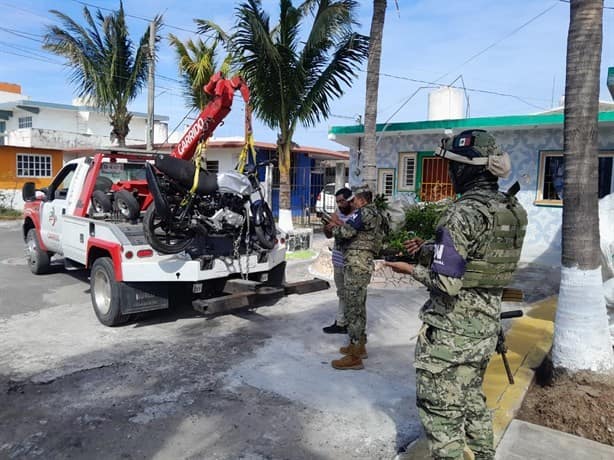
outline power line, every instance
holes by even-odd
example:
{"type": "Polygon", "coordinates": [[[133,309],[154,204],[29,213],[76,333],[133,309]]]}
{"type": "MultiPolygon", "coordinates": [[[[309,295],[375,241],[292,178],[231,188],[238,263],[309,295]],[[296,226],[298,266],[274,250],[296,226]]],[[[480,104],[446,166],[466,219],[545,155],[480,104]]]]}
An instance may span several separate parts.
{"type": "MultiPolygon", "coordinates": [[[[494,91],[475,88],[470,88],[466,87],[465,89],[469,91],[493,95],[514,98],[526,104],[542,110],[545,109],[535,105],[527,101],[522,97],[516,95],[494,91]]],[[[423,80],[417,79],[380,72],[379,75],[391,78],[409,81],[416,83],[431,85],[436,85],[441,86],[441,84],[433,81],[423,80]]],[[[542,100],[547,100],[540,98],[531,98],[527,97],[527,99],[542,100]]],[[[455,88],[462,88],[462,87],[451,85],[443,85],[448,86],[455,88]]],[[[368,73],[368,71],[362,70],[363,73],[368,73]]]]}
{"type": "Polygon", "coordinates": [[[5,32],[19,37],[22,38],[34,41],[40,41],[40,39],[34,38],[32,37],[42,37],[42,36],[22,31],[20,31],[3,27],[0,26],[0,30],[5,32]]]}
{"type": "MultiPolygon", "coordinates": [[[[196,35],[200,35],[204,36],[208,38],[214,38],[214,36],[205,34],[199,34],[199,32],[195,30],[189,29],[182,27],[164,23],[164,27],[167,27],[171,29],[178,30],[191,33],[196,35]]],[[[112,9],[99,6],[98,5],[80,0],[71,0],[74,2],[82,5],[91,7],[106,11],[114,12],[117,11],[112,9]]],[[[140,20],[145,21],[149,23],[153,21],[152,18],[143,17],[125,13],[125,16],[140,20]]]]}
{"type": "MultiPolygon", "coordinates": [[[[460,68],[483,54],[508,38],[512,36],[557,6],[557,3],[555,3],[521,25],[517,27],[504,36],[489,45],[485,48],[470,57],[456,68],[460,68]]],[[[434,81],[439,81],[451,73],[453,71],[449,71],[444,74],[434,81]]]]}
{"type": "Polygon", "coordinates": [[[56,63],[47,59],[42,58],[38,58],[36,57],[18,53],[1,49],[0,48],[0,53],[3,53],[11,55],[18,56],[34,60],[50,63],[52,63],[56,64],[56,63]]]}
{"type": "MultiPolygon", "coordinates": [[[[63,65],[65,64],[41,56],[40,51],[25,47],[12,43],[1,41],[0,40],[0,44],[16,49],[23,52],[33,53],[42,58],[40,59],[47,59],[48,62],[59,65],[63,65]]],[[[181,80],[156,73],[156,77],[165,80],[181,84],[183,82],[181,80]]],[[[15,29],[11,29],[11,32],[16,34],[27,33],[15,29]]],[[[41,39],[28,38],[30,39],[38,43],[42,44],[45,42],[41,39]]],[[[41,51],[54,54],[43,49],[41,51]]],[[[6,29],[0,26],[0,30],[4,30],[6,29]]],[[[122,78],[126,79],[126,77],[121,77],[117,76],[118,78],[122,78]]],[[[24,56],[25,58],[30,57],[28,56],[24,56]]],[[[29,37],[22,37],[25,38],[29,37]]]]}

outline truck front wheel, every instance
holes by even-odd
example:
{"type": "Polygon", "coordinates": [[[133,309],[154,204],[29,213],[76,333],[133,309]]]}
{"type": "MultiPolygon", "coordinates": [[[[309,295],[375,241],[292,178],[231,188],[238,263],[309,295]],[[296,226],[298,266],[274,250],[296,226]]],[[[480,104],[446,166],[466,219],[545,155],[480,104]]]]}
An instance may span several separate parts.
{"type": "Polygon", "coordinates": [[[43,251],[40,247],[36,230],[33,228],[28,231],[26,238],[26,255],[30,269],[33,274],[42,274],[48,271],[50,264],[50,257],[48,252],[43,251]]]}
{"type": "Polygon", "coordinates": [[[108,257],[101,257],[96,259],[91,269],[90,282],[90,289],[92,304],[96,315],[100,322],[107,326],[116,326],[124,323],[129,320],[129,316],[121,314],[121,298],[122,284],[115,280],[115,276],[112,259],[108,257]]]}

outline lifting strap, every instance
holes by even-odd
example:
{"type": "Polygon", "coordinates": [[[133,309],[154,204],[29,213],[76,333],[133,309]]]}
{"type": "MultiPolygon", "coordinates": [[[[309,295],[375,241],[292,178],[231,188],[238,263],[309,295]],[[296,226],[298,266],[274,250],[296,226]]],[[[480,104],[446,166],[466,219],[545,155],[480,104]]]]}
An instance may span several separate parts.
{"type": "Polygon", "coordinates": [[[185,206],[188,202],[190,198],[195,195],[199,183],[201,164],[201,159],[207,147],[207,141],[201,141],[197,145],[194,158],[195,166],[193,181],[193,183],[188,195],[181,201],[181,206],[185,206]]]}
{"type": "Polygon", "coordinates": [[[254,164],[258,163],[257,162],[257,154],[255,148],[253,135],[251,132],[246,136],[246,140],[242,150],[239,156],[238,163],[236,169],[238,172],[243,173],[246,165],[249,163],[249,156],[251,153],[251,157],[254,164]]]}

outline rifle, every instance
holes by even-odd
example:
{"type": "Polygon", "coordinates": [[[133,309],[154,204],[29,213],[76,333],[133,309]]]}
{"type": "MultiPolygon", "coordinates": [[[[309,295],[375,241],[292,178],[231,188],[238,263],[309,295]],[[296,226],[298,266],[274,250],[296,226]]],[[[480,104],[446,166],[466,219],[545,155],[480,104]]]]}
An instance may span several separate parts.
{"type": "MultiPolygon", "coordinates": [[[[507,347],[505,343],[505,336],[503,332],[503,328],[500,326],[496,348],[496,352],[500,354],[502,358],[508,379],[510,384],[515,384],[514,379],[506,355],[507,351],[507,347]]],[[[507,319],[519,317],[523,316],[523,310],[514,310],[512,311],[504,312],[500,314],[500,319],[507,319]]]]}

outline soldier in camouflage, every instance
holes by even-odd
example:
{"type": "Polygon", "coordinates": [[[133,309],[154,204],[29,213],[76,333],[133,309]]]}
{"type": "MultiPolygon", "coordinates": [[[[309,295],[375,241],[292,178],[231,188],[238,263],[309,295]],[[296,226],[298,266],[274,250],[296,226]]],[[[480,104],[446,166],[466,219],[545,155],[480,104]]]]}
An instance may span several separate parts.
{"type": "Polygon", "coordinates": [[[432,456],[436,459],[463,459],[463,451],[471,450],[477,460],[493,459],[495,455],[491,416],[482,391],[483,377],[490,358],[495,351],[500,323],[500,308],[502,289],[511,279],[519,258],[527,222],[526,212],[512,193],[498,192],[498,177],[506,177],[510,169],[509,157],[498,148],[492,135],[482,130],[470,130],[443,141],[438,155],[449,160],[449,173],[456,193],[461,195],[446,211],[438,223],[434,241],[428,243],[418,239],[405,242],[405,247],[411,253],[419,253],[419,264],[413,265],[402,262],[386,262],[395,271],[409,274],[429,288],[430,295],[420,314],[423,325],[417,340],[415,354],[417,404],[432,456]]]}
{"type": "Polygon", "coordinates": [[[348,333],[350,340],[348,345],[340,348],[340,353],[344,356],[340,359],[332,361],[332,366],[336,369],[344,370],[351,369],[360,369],[364,367],[362,360],[367,357],[366,344],[366,308],[367,286],[370,282],[373,270],[373,257],[381,250],[382,236],[381,230],[382,216],[380,212],[372,202],[372,192],[367,188],[361,188],[354,191],[353,206],[356,210],[352,216],[344,223],[335,216],[331,221],[334,238],[343,241],[345,249],[344,256],[345,260],[344,271],[344,287],[346,307],[346,317],[348,324],[348,333]]]}

